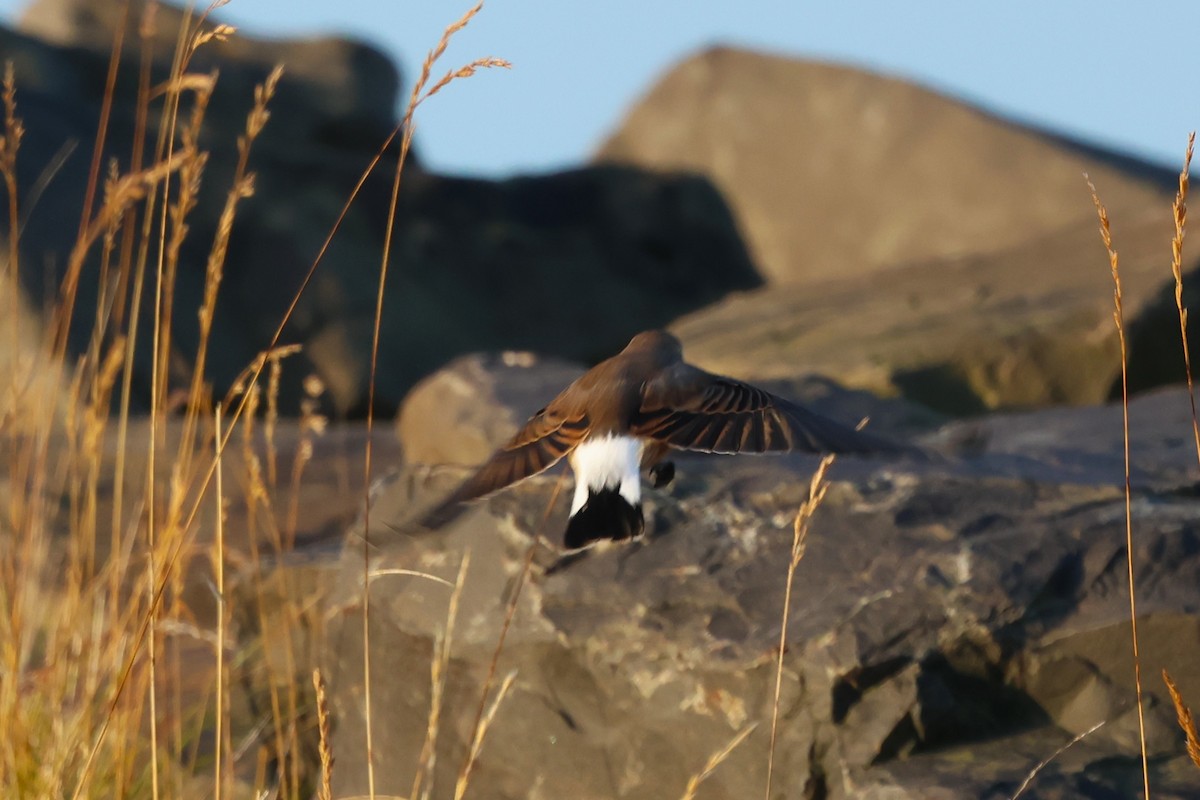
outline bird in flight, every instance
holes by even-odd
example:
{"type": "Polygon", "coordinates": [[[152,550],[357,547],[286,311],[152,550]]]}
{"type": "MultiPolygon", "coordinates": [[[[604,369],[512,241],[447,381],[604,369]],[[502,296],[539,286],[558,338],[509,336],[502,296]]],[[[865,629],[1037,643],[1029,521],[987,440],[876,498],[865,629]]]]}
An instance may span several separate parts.
{"type": "Polygon", "coordinates": [[[643,533],[640,472],[647,469],[656,487],[671,481],[675,467],[663,458],[673,449],[728,454],[782,452],[841,453],[914,452],[914,448],[850,428],[747,383],[707,372],[684,362],[680,341],[668,332],[654,330],[637,334],[620,353],[594,366],[533,416],[469,478],[423,518],[426,527],[436,527],[465,502],[480,498],[542,472],[567,457],[575,476],[575,489],[563,545],[574,550],[599,539],[631,539],[643,533]]]}

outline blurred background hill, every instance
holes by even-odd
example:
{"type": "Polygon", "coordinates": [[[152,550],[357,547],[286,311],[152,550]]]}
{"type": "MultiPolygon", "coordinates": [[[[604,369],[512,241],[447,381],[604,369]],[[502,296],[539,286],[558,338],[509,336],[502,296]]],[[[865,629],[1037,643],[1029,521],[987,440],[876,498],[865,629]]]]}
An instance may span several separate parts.
{"type": "MultiPolygon", "coordinates": [[[[429,104],[417,121],[415,162],[404,182],[383,329],[377,408],[390,415],[414,383],[464,352],[521,349],[587,363],[608,355],[643,328],[673,325],[700,362],[748,377],[792,378],[815,372],[876,393],[907,396],[947,413],[1105,400],[1116,380],[1106,261],[1082,174],[1092,177],[1117,222],[1135,356],[1135,390],[1180,379],[1174,360],[1157,358],[1174,333],[1165,256],[1172,230],[1169,207],[1191,110],[1172,97],[1172,81],[1187,71],[1185,55],[1157,45],[1148,31],[1167,22],[1167,7],[1102,16],[1075,4],[965,10],[949,3],[801,13],[781,3],[705,10],[670,4],[585,10],[516,6],[476,19],[447,54],[497,52],[516,62],[513,73],[482,75],[429,104]]],[[[216,18],[245,26],[235,38],[199,50],[192,70],[221,73],[200,142],[212,152],[178,280],[180,308],[198,304],[206,244],[219,218],[253,87],[279,62],[286,69],[266,130],[251,159],[259,185],[237,218],[214,328],[221,342],[208,369],[214,385],[226,387],[267,342],[362,170],[397,119],[416,63],[448,16],[442,7],[260,2],[218,8],[216,18]]],[[[61,277],[67,244],[60,220],[78,218],[115,30],[127,26],[105,154],[123,164],[131,162],[143,3],[38,0],[7,6],[0,56],[15,62],[19,109],[30,135],[19,160],[25,215],[22,268],[27,306],[36,309],[61,277]]],[[[295,408],[305,370],[324,378],[332,413],[362,415],[375,290],[394,153],[369,180],[283,336],[304,346],[305,365],[283,389],[284,408],[295,408]]],[[[156,81],[166,79],[181,15],[164,6],[146,46],[156,81]]],[[[182,381],[197,334],[191,314],[181,314],[174,337],[182,381]]],[[[81,307],[94,306],[98,283],[84,276],[81,307]]],[[[90,326],[81,318],[76,337],[85,342],[90,326]]]]}

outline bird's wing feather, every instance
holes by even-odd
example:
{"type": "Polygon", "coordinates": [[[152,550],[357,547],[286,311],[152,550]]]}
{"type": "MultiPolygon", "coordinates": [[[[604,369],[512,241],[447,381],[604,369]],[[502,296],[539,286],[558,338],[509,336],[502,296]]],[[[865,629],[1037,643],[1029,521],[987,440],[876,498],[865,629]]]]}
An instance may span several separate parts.
{"type": "Polygon", "coordinates": [[[583,412],[564,414],[552,406],[534,415],[514,436],[509,442],[493,453],[485,463],[444,500],[422,517],[421,525],[436,529],[453,518],[457,509],[462,503],[483,497],[552,467],[578,445],[588,429],[588,419],[583,412]]]}
{"type": "Polygon", "coordinates": [[[633,418],[632,432],[682,449],[721,453],[757,453],[794,451],[852,453],[900,451],[907,448],[883,438],[862,432],[824,417],[766,391],[734,379],[712,374],[680,362],[643,385],[641,407],[633,418]]]}

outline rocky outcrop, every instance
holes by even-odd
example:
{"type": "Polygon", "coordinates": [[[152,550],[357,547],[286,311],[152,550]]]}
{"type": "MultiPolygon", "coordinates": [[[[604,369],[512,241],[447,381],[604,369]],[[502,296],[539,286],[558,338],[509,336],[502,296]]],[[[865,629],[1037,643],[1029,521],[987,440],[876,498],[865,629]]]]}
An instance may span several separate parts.
{"type": "MultiPolygon", "coordinates": [[[[872,280],[829,280],[741,294],[684,318],[673,326],[693,358],[712,369],[730,371],[748,379],[775,378],[812,372],[880,394],[898,394],[949,414],[978,413],[987,409],[1105,402],[1119,386],[1120,363],[1109,262],[1093,219],[1046,237],[994,254],[913,264],[876,275],[872,280]]],[[[1183,378],[1179,330],[1169,266],[1171,227],[1168,204],[1115,219],[1113,237],[1120,256],[1126,326],[1131,338],[1130,359],[1131,386],[1136,390],[1183,378]]],[[[1185,286],[1200,282],[1200,261],[1187,255],[1185,286]]]]}
{"type": "MultiPolygon", "coordinates": [[[[620,347],[633,334],[760,283],[723,200],[707,181],[696,176],[654,174],[634,168],[598,167],[498,182],[442,177],[410,167],[402,186],[385,303],[375,401],[379,411],[392,414],[411,385],[458,354],[514,347],[587,362],[620,347]]],[[[199,144],[212,152],[181,256],[175,296],[173,384],[184,384],[197,343],[196,311],[203,295],[205,264],[232,179],[237,143],[253,100],[253,89],[278,62],[285,67],[266,127],[252,154],[256,193],[242,202],[234,223],[210,348],[208,376],[221,395],[271,338],[360,176],[395,123],[399,76],[383,55],[364,45],[334,39],[277,43],[238,34],[226,41],[210,40],[191,57],[191,72],[220,71],[199,144]]],[[[55,297],[82,207],[115,30],[127,24],[104,155],[128,166],[134,137],[143,27],[140,1],[126,19],[122,4],[67,0],[39,0],[23,16],[21,33],[0,30],[0,58],[14,60],[19,112],[28,133],[18,160],[26,225],[21,236],[23,285],[30,298],[55,297]]],[[[285,371],[283,408],[295,410],[304,374],[316,371],[324,381],[331,410],[344,416],[365,412],[374,311],[395,156],[385,157],[347,215],[280,341],[303,344],[302,366],[285,371]]],[[[159,5],[146,44],[153,86],[167,79],[182,13],[159,5]]],[[[84,348],[101,295],[97,263],[90,263],[81,282],[73,344],[84,348]]],[[[135,384],[148,388],[150,347],[137,350],[135,384]]],[[[149,141],[154,141],[160,103],[151,106],[149,141]]],[[[154,318],[147,300],[141,319],[154,318]]]]}
{"type": "MultiPolygon", "coordinates": [[[[1128,638],[1120,408],[1107,407],[998,416],[945,428],[926,441],[973,442],[958,459],[917,463],[843,459],[833,464],[831,490],[817,512],[793,589],[774,776],[778,797],[1011,797],[1034,766],[1076,735],[1103,724],[1038,775],[1028,796],[1073,798],[1130,792],[1141,780],[1128,638]]],[[[742,729],[758,725],[704,785],[708,797],[759,796],[764,788],[777,647],[794,516],[806,493],[815,459],[686,457],[671,488],[650,492],[647,540],[561,560],[551,544],[538,545],[498,667],[499,678],[515,670],[514,684],[492,722],[473,781],[491,797],[671,797],[742,729]]],[[[398,537],[391,523],[453,485],[463,471],[413,466],[375,489],[371,542],[380,547],[371,604],[371,648],[388,668],[373,672],[374,739],[377,791],[402,794],[410,788],[426,729],[434,642],[444,629],[450,589],[417,574],[386,574],[395,566],[452,581],[466,552],[471,555],[454,632],[432,778],[437,786],[451,786],[471,744],[472,725],[508,599],[535,532],[555,541],[566,517],[567,496],[552,473],[485,500],[443,532],[398,537]]],[[[1189,486],[1195,463],[1186,396],[1175,390],[1142,398],[1132,407],[1134,548],[1152,785],[1157,796],[1186,798],[1195,781],[1158,674],[1167,667],[1187,697],[1200,696],[1200,597],[1200,521],[1189,486]]],[[[360,524],[339,579],[329,565],[331,645],[325,649],[335,717],[335,793],[363,793],[361,576],[360,524]]]]}
{"type": "MultiPolygon", "coordinates": [[[[1109,211],[1124,280],[1126,323],[1131,334],[1131,386],[1136,390],[1182,379],[1170,262],[1172,174],[1166,170],[1005,120],[908,82],[843,67],[717,48],[679,64],[650,91],[601,149],[596,160],[664,169],[692,169],[712,178],[726,195],[770,287],[725,299],[672,326],[697,358],[751,378],[794,376],[814,372],[875,393],[898,394],[955,415],[989,409],[1104,402],[1120,377],[1110,275],[1083,173],[1089,173],[1109,211]]],[[[1187,253],[1185,286],[1200,280],[1195,255],[1187,253]]]]}
{"type": "Polygon", "coordinates": [[[979,108],[906,81],[843,66],[718,47],[701,52],[672,68],[634,107],[598,151],[597,161],[672,170],[689,169],[712,178],[729,200],[756,262],[772,282],[804,283],[831,278],[865,278],[912,263],[992,253],[1042,238],[1093,214],[1081,173],[1089,172],[1117,216],[1168,202],[1174,188],[1172,172],[993,116],[979,108]]]}
{"type": "Polygon", "coordinates": [[[509,440],[528,419],[583,373],[583,367],[569,363],[543,359],[529,352],[508,351],[500,354],[474,354],[461,357],[417,384],[406,397],[398,415],[396,429],[406,460],[411,463],[472,465],[481,463],[498,447],[509,440]]]}

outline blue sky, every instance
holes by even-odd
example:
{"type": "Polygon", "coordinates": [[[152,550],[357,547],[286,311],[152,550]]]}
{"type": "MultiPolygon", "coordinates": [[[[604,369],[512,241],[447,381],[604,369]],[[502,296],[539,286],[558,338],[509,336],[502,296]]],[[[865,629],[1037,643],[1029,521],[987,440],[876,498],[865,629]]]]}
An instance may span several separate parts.
{"type": "MultiPolygon", "coordinates": [[[[942,0],[809,2],[778,0],[490,0],[471,26],[457,36],[442,65],[445,69],[486,54],[508,58],[515,69],[472,77],[432,100],[419,114],[416,145],[425,162],[437,170],[494,175],[554,169],[583,162],[631,105],[673,62],[710,44],[722,43],[853,64],[908,78],[981,104],[992,110],[1173,166],[1181,161],[1187,133],[1200,125],[1199,53],[1194,46],[1200,7],[1195,0],[1151,0],[1145,3],[1068,0],[942,0]]],[[[232,0],[222,12],[225,19],[256,35],[346,34],[368,40],[398,58],[408,81],[445,26],[469,7],[473,0],[232,0]]],[[[0,19],[12,20],[26,0],[0,0],[0,19]]]]}

